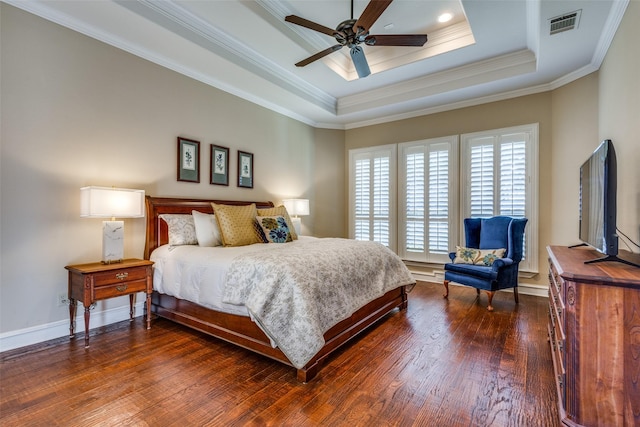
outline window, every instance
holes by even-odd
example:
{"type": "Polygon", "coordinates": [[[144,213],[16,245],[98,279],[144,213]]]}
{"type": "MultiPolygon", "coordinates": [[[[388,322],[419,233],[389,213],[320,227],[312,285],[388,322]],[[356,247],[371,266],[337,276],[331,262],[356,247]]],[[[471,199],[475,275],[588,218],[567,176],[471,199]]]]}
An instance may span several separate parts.
{"type": "Polygon", "coordinates": [[[388,145],[359,150],[350,150],[349,156],[350,220],[349,234],[351,238],[358,240],[369,240],[376,241],[394,250],[396,249],[397,234],[396,215],[396,145],[388,145]]]}
{"type": "Polygon", "coordinates": [[[519,270],[537,272],[537,180],[532,179],[532,171],[537,170],[538,142],[538,126],[537,124],[461,135],[461,149],[462,217],[488,217],[496,215],[503,215],[529,218],[525,233],[524,256],[519,270]]]}
{"type": "Polygon", "coordinates": [[[406,260],[444,263],[449,261],[448,254],[457,241],[457,178],[458,140],[457,136],[447,137],[399,144],[399,189],[398,193],[399,203],[399,255],[406,260]]]}
{"type": "Polygon", "coordinates": [[[528,218],[525,240],[524,258],[520,265],[522,271],[537,272],[537,200],[538,182],[531,178],[537,169],[538,148],[538,124],[461,135],[460,140],[454,136],[354,150],[349,151],[350,214],[349,219],[350,238],[379,241],[397,252],[404,260],[431,263],[449,263],[448,253],[463,242],[463,219],[467,217],[486,217],[504,215],[528,218]],[[396,147],[398,163],[396,168],[396,147]]]}

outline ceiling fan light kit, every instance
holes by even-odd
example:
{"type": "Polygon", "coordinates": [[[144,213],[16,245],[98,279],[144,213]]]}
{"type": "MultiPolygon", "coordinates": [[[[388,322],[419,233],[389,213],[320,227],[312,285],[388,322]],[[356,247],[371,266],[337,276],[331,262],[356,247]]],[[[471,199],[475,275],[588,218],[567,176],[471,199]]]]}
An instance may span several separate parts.
{"type": "Polygon", "coordinates": [[[329,35],[335,38],[338,44],[317,53],[295,64],[298,67],[303,67],[346,46],[350,48],[351,58],[359,78],[367,77],[371,72],[367,62],[362,44],[369,46],[410,46],[419,47],[424,45],[427,40],[427,34],[369,35],[369,29],[392,2],[392,0],[371,0],[366,7],[361,16],[357,20],[353,18],[353,0],[351,6],[352,18],[340,23],[335,30],[294,15],[285,16],[285,21],[329,35]]]}

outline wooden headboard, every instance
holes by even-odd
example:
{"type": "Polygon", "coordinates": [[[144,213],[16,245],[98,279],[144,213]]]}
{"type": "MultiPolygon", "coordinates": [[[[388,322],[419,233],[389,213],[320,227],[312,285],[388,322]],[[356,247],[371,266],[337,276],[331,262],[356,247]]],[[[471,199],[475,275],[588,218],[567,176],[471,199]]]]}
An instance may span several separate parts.
{"type": "Polygon", "coordinates": [[[186,199],[182,198],[166,198],[146,196],[146,234],[144,254],[144,258],[148,260],[153,250],[162,245],[168,243],[168,229],[166,223],[158,217],[162,214],[191,214],[192,210],[196,210],[205,213],[213,213],[212,202],[218,204],[236,205],[240,206],[255,203],[257,208],[261,209],[275,207],[272,202],[233,201],[225,200],[186,199]]]}

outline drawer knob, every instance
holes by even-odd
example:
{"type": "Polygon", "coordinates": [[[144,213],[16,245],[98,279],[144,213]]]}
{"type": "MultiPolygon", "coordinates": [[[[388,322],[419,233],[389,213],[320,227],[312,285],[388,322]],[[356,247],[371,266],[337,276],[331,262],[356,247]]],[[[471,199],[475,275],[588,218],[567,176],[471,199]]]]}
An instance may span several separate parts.
{"type": "Polygon", "coordinates": [[[124,273],[120,273],[116,274],[116,278],[120,280],[123,280],[127,278],[128,277],[128,273],[126,272],[122,272],[124,273]]]}
{"type": "Polygon", "coordinates": [[[120,285],[116,287],[116,290],[120,292],[124,292],[127,288],[127,285],[125,284],[121,285],[120,285]]]}

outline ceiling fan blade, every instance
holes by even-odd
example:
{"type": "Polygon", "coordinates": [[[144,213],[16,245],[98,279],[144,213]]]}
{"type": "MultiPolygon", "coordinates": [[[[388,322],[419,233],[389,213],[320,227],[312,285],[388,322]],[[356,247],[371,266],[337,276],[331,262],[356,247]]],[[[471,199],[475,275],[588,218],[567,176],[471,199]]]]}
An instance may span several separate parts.
{"type": "Polygon", "coordinates": [[[366,77],[371,74],[364,52],[361,46],[357,45],[352,47],[350,52],[353,63],[359,77],[362,78],[366,77]]]}
{"type": "Polygon", "coordinates": [[[426,34],[417,34],[411,35],[399,34],[397,35],[370,35],[365,38],[365,44],[372,46],[415,46],[417,47],[422,46],[426,43],[428,38],[426,34]]]}
{"type": "Polygon", "coordinates": [[[344,45],[338,44],[317,53],[295,64],[298,67],[303,67],[315,61],[336,51],[341,49],[344,45]]]}
{"type": "Polygon", "coordinates": [[[366,32],[368,32],[370,28],[380,16],[384,11],[392,2],[392,0],[371,0],[361,15],[353,26],[354,30],[356,30],[360,27],[366,32]]]}
{"type": "Polygon", "coordinates": [[[285,17],[285,21],[289,22],[323,33],[334,37],[337,34],[343,37],[346,37],[344,33],[316,23],[303,18],[299,17],[295,15],[289,15],[285,17]]]}

